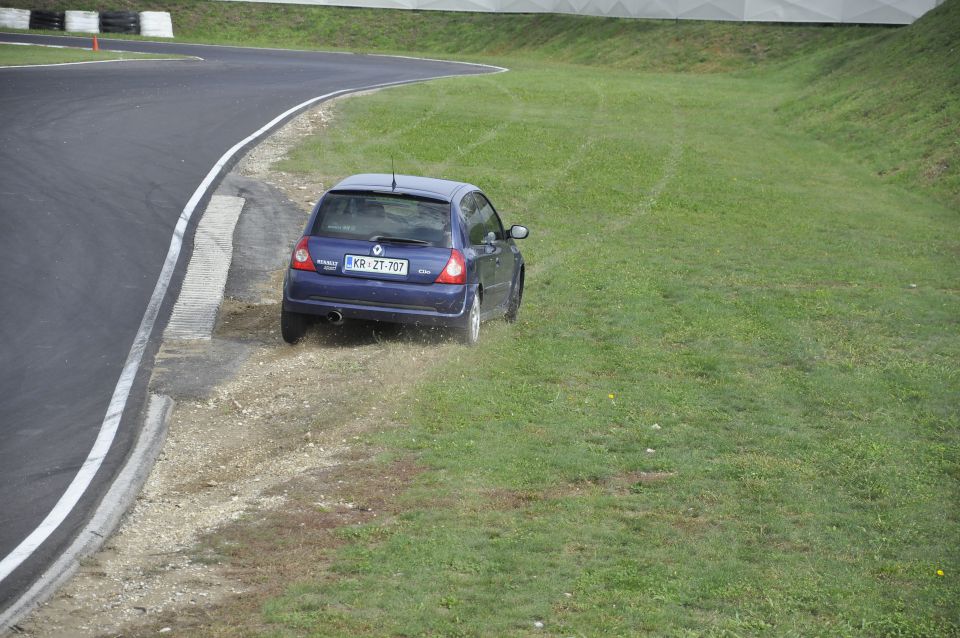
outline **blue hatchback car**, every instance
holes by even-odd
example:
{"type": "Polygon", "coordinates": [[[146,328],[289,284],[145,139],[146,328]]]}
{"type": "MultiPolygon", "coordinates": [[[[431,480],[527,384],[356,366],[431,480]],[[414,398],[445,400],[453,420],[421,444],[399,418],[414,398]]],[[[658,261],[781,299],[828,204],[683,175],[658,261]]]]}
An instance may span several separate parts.
{"type": "Polygon", "coordinates": [[[527,237],[528,229],[517,224],[505,229],[491,201],[475,186],[465,183],[407,175],[365,174],[347,178],[325,193],[316,205],[303,234],[295,246],[284,282],[281,322],[282,338],[289,343],[301,341],[310,322],[318,318],[337,325],[348,318],[455,328],[466,344],[477,343],[481,321],[503,315],[509,322],[516,319],[524,293],[524,260],[513,240],[527,237]]]}

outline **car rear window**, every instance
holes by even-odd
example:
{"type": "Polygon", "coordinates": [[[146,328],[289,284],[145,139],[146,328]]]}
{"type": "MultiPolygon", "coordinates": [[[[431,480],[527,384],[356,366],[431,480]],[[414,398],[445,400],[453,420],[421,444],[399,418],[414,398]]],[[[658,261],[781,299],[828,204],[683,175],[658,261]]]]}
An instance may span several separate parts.
{"type": "Polygon", "coordinates": [[[450,204],[442,201],[399,194],[386,194],[363,192],[329,192],[324,197],[311,234],[319,236],[375,241],[391,238],[401,240],[414,240],[436,246],[449,247],[451,243],[450,220],[450,204]]]}

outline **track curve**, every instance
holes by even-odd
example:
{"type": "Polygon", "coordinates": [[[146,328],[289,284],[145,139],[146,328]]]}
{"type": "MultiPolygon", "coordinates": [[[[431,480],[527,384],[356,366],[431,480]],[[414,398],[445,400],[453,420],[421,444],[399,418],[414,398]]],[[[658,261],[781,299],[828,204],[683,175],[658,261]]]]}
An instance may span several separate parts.
{"type": "MultiPolygon", "coordinates": [[[[112,40],[100,40],[103,49],[197,56],[204,61],[153,62],[0,69],[0,292],[0,560],[13,567],[0,574],[0,612],[12,602],[72,540],[118,472],[135,439],[145,403],[146,383],[160,329],[148,331],[141,364],[129,375],[129,399],[120,404],[116,434],[99,462],[92,484],[42,544],[21,561],[8,560],[52,510],[89,458],[168,253],[179,218],[199,192],[201,205],[210,190],[197,187],[229,149],[283,113],[320,95],[378,85],[488,72],[492,67],[390,57],[112,40]]],[[[0,34],[0,40],[86,46],[89,39],[0,34]]],[[[169,314],[172,294],[161,295],[157,318],[161,326],[169,314]]],[[[181,254],[170,291],[177,291],[184,260],[181,254]]],[[[230,157],[212,174],[213,186],[234,158],[230,157]]],[[[185,224],[188,245],[196,218],[185,224]]]]}

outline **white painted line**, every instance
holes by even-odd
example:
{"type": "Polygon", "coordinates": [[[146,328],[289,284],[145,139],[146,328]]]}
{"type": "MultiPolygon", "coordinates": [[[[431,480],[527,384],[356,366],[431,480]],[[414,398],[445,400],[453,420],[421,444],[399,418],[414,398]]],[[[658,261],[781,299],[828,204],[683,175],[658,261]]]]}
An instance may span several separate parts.
{"type": "Polygon", "coordinates": [[[64,45],[37,44],[25,42],[12,42],[0,41],[0,44],[19,46],[36,46],[48,48],[64,49],[73,48],[81,48],[79,47],[71,47],[64,45]]]}
{"type": "Polygon", "coordinates": [[[169,396],[151,394],[143,427],[134,448],[120,473],[100,504],[92,518],[69,547],[37,580],[23,595],[4,611],[0,613],[0,633],[11,628],[35,606],[48,598],[73,575],[79,566],[80,559],[97,551],[118,526],[122,516],[134,501],[145,482],[161,449],[174,403],[169,396]]]}
{"type": "Polygon", "coordinates": [[[397,86],[430,80],[461,76],[443,76],[356,87],[335,91],[308,100],[287,110],[229,149],[210,170],[186,204],[177,222],[163,266],[120,375],[97,438],[87,458],[65,492],[37,528],[4,558],[0,562],[0,582],[4,579],[36,550],[68,516],[92,481],[112,444],[131,389],[179,258],[184,234],[196,208],[227,164],[246,146],[266,134],[290,116],[315,104],[334,97],[360,91],[397,86]]]}
{"type": "Polygon", "coordinates": [[[124,59],[102,60],[85,61],[61,63],[38,64],[30,65],[0,65],[0,69],[27,68],[39,68],[68,66],[112,63],[151,62],[174,61],[192,61],[196,60],[203,61],[203,59],[195,56],[180,58],[142,58],[124,59]]]}
{"type": "Polygon", "coordinates": [[[495,69],[497,73],[508,72],[510,68],[488,64],[459,61],[455,61],[431,58],[385,54],[370,53],[365,55],[372,57],[381,57],[414,60],[458,64],[479,67],[495,69]]]}
{"type": "Polygon", "coordinates": [[[210,339],[225,286],[233,252],[233,233],[245,202],[244,198],[213,195],[196,229],[194,248],[180,293],[164,333],[164,339],[210,339]]]}

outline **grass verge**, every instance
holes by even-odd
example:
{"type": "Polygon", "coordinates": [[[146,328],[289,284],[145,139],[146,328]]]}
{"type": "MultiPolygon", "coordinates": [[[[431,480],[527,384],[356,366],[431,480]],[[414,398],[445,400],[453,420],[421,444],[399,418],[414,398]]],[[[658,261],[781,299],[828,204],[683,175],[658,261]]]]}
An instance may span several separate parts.
{"type": "Polygon", "coordinates": [[[174,56],[101,51],[96,52],[82,49],[56,48],[41,46],[0,44],[0,67],[5,66],[39,65],[116,60],[133,60],[178,57],[183,56],[174,56]]]}

